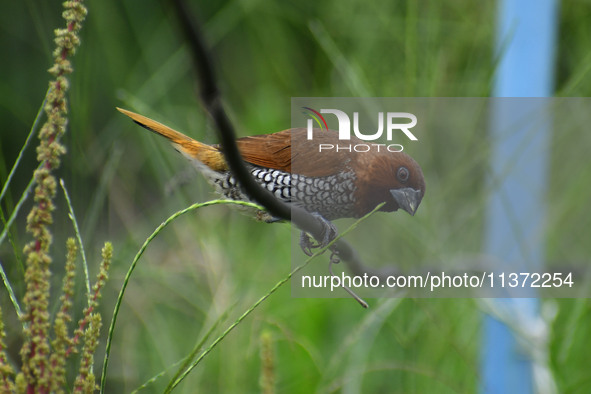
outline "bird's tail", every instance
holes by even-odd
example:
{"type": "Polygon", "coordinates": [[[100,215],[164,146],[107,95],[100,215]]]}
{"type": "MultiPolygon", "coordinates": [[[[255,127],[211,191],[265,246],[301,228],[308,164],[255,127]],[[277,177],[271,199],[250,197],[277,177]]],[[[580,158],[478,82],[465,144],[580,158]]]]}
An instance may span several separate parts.
{"type": "Polygon", "coordinates": [[[144,116],[118,107],[117,110],[129,117],[136,123],[149,130],[163,136],[169,140],[180,153],[192,160],[196,160],[205,165],[212,170],[217,171],[226,171],[228,167],[220,150],[215,147],[199,142],[169,127],[144,116]]]}

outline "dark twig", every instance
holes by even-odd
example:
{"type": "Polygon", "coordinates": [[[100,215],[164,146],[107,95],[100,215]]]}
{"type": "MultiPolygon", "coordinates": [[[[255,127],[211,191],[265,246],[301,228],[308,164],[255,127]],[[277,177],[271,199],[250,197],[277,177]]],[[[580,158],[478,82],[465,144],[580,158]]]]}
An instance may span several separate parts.
{"type": "MultiPolygon", "coordinates": [[[[200,84],[200,96],[207,111],[214,121],[225,158],[233,174],[243,189],[250,198],[262,206],[274,217],[291,221],[299,228],[310,234],[317,240],[322,240],[324,226],[320,221],[302,208],[288,205],[277,199],[268,191],[260,186],[253,178],[245,165],[235,142],[236,137],[235,130],[224,108],[216,78],[212,61],[199,28],[191,15],[183,0],[173,0],[173,4],[184,35],[189,46],[198,75],[200,84]]],[[[348,264],[355,273],[362,273],[366,271],[356,252],[348,243],[341,239],[335,243],[334,250],[344,262],[348,264]]]]}
{"type": "Polygon", "coordinates": [[[250,198],[267,209],[272,216],[286,220],[291,220],[291,208],[272,196],[270,192],[259,186],[250,174],[243,161],[235,142],[236,136],[235,130],[224,108],[217,83],[212,62],[199,29],[194,21],[190,16],[191,14],[182,0],[174,0],[175,9],[186,39],[189,45],[198,74],[200,85],[200,96],[207,111],[213,119],[218,132],[223,152],[231,171],[250,198]]]}
{"type": "MultiPolygon", "coordinates": [[[[367,303],[345,284],[344,283],[340,285],[344,290],[356,300],[362,307],[367,308],[368,308],[369,305],[367,303]]],[[[329,265],[328,267],[331,277],[335,276],[333,272],[332,267],[333,264],[337,264],[340,262],[340,258],[338,256],[335,252],[333,252],[330,257],[329,261],[329,265]]]]}

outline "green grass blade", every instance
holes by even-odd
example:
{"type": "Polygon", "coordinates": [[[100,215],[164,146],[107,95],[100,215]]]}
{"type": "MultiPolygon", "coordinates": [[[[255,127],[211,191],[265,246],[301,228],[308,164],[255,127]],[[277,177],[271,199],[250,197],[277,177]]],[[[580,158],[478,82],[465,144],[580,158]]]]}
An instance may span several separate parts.
{"type": "Polygon", "coordinates": [[[44,109],[45,104],[47,99],[47,91],[46,95],[37,113],[32,126],[27,137],[23,146],[19,152],[16,159],[14,164],[0,192],[0,203],[4,197],[4,196],[7,191],[11,181],[24,153],[28,147],[31,140],[35,134],[39,126],[44,109]]]}
{"type": "Polygon", "coordinates": [[[359,224],[381,208],[384,204],[383,202],[373,210],[353,223],[353,224],[340,234],[328,244],[309,257],[304,263],[294,269],[284,278],[276,284],[264,295],[249,308],[219,336],[201,354],[176,380],[171,380],[168,387],[166,388],[165,393],[170,393],[203,359],[207,355],[237,326],[261,304],[294,276],[298,272],[309,264],[313,259],[322,254],[327,250],[338,240],[356,228],[359,224]]]}
{"type": "MultiPolygon", "coordinates": [[[[16,217],[22,206],[26,200],[33,187],[35,179],[32,177],[27,186],[23,192],[12,213],[5,225],[4,229],[0,235],[0,246],[7,235],[9,229],[16,217]]],[[[21,309],[16,296],[12,287],[9,282],[3,267],[0,262],[0,275],[2,278],[3,283],[9,294],[9,296],[19,319],[22,315],[22,309],[21,309]]],[[[21,269],[24,276],[24,267],[21,261],[21,269]]]]}
{"type": "Polygon", "coordinates": [[[182,372],[188,367],[198,352],[203,346],[207,340],[212,334],[214,330],[218,328],[222,321],[226,318],[228,311],[224,311],[216,320],[201,339],[195,345],[192,352],[187,356],[180,360],[176,362],[168,368],[162,371],[155,375],[147,381],[132,392],[132,394],[136,393],[145,388],[152,383],[164,375],[167,371],[180,365],[176,373],[170,381],[176,381],[179,377],[182,372]]]}
{"type": "Polygon", "coordinates": [[[69,195],[65,186],[63,179],[60,179],[60,185],[62,188],[68,206],[69,212],[69,216],[73,224],[76,235],[77,240],[79,245],[82,258],[87,294],[88,304],[90,307],[91,301],[91,290],[89,274],[87,261],[84,246],[77,221],[74,212],[69,195]]]}
{"type": "Polygon", "coordinates": [[[127,272],[115,305],[108,334],[103,364],[100,388],[100,392],[104,394],[106,379],[106,375],[114,331],[114,329],[125,291],[130,280],[131,276],[137,265],[139,259],[145,251],[149,243],[170,223],[177,218],[188,212],[204,207],[221,204],[232,204],[245,206],[260,209],[261,207],[253,203],[230,200],[213,200],[202,203],[197,203],[175,213],[158,226],[150,236],[145,241],[137,253],[130,267],[127,272]]]}
{"type": "MultiPolygon", "coordinates": [[[[19,320],[21,320],[22,314],[22,309],[21,309],[13,289],[9,282],[4,270],[2,262],[0,260],[0,275],[4,284],[4,285],[7,290],[9,294],[9,297],[14,307],[19,320]]],[[[23,324],[23,329],[24,327],[24,322],[23,324]]]]}

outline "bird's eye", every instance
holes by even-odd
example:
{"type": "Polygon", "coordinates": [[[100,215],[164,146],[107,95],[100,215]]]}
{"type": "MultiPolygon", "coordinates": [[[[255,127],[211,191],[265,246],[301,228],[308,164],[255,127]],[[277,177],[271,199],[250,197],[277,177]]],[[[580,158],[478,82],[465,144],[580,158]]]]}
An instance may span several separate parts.
{"type": "Polygon", "coordinates": [[[400,182],[404,183],[408,181],[409,177],[410,174],[408,169],[405,167],[400,167],[397,172],[397,178],[400,182]]]}

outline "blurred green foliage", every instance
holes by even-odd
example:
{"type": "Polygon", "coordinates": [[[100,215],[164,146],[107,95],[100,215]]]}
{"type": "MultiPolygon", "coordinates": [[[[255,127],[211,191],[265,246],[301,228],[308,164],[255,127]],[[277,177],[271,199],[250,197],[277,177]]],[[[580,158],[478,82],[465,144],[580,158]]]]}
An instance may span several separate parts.
{"type": "MultiPolygon", "coordinates": [[[[272,2],[259,0],[191,1],[214,55],[224,96],[240,135],[276,131],[290,127],[290,97],[305,96],[489,96],[496,59],[493,55],[495,2],[415,0],[375,1],[272,2]]],[[[114,107],[131,108],[206,142],[215,142],[215,135],[195,95],[196,82],[187,50],[183,44],[171,9],[163,2],[141,0],[115,1],[87,2],[89,12],[71,79],[69,128],[63,141],[68,151],[58,175],[66,180],[90,260],[98,263],[103,240],[113,240],[116,256],[102,306],[106,323],[122,279],[139,246],[158,224],[177,210],[212,197],[210,188],[165,142],[128,122],[114,107]]],[[[261,379],[260,339],[263,332],[274,353],[276,392],[303,393],[311,392],[470,393],[478,390],[481,310],[473,299],[426,299],[372,300],[367,312],[350,299],[293,299],[285,286],[227,337],[179,387],[179,392],[258,392],[261,379]]],[[[129,392],[184,357],[221,315],[225,317],[214,334],[219,333],[290,270],[290,229],[286,224],[263,225],[225,206],[208,208],[179,219],[151,244],[133,276],[116,328],[106,392],[129,392]]],[[[60,25],[60,0],[0,3],[0,46],[4,55],[0,67],[0,183],[4,182],[47,90],[54,27],[60,25]]],[[[427,177],[427,196],[416,218],[392,216],[392,224],[421,235],[392,240],[393,245],[422,260],[444,243],[447,250],[475,252],[480,248],[482,212],[462,212],[461,207],[467,191],[481,193],[486,169],[479,165],[462,166],[463,158],[485,157],[486,146],[463,145],[458,151],[455,137],[433,133],[431,141],[415,153],[427,177]],[[473,239],[454,239],[454,225],[474,225],[473,239]]],[[[590,255],[588,212],[590,167],[586,151],[591,144],[589,133],[571,131],[553,136],[547,258],[588,260],[590,255]]],[[[551,367],[560,392],[581,393],[591,390],[586,367],[591,320],[588,300],[547,300],[543,303],[558,309],[550,332],[551,367]]],[[[591,92],[591,3],[587,0],[561,1],[556,86],[558,96],[589,96],[591,92]]],[[[6,242],[0,246],[0,259],[19,290],[16,260],[26,240],[24,215],[11,229],[15,250],[6,242]]],[[[10,213],[36,164],[35,153],[30,149],[1,209],[10,213]]],[[[54,231],[57,251],[72,231],[60,196],[54,231]]],[[[4,291],[0,290],[10,350],[18,349],[21,339],[11,335],[10,323],[17,324],[4,291]]],[[[148,392],[162,392],[166,377],[149,386],[148,392]]],[[[96,360],[102,360],[100,345],[96,360]]]]}

